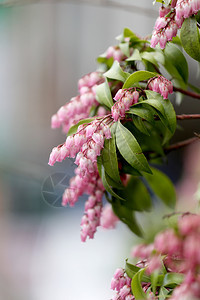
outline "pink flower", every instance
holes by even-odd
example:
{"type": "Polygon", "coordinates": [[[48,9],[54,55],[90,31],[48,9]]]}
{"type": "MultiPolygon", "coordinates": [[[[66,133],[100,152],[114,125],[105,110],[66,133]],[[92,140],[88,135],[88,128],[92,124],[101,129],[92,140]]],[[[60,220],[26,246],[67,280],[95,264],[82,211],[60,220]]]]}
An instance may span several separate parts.
{"type": "Polygon", "coordinates": [[[119,221],[118,217],[114,214],[112,208],[110,204],[108,204],[103,208],[100,221],[101,226],[106,229],[112,229],[116,227],[116,223],[119,221]]]}
{"type": "Polygon", "coordinates": [[[149,80],[147,85],[149,89],[161,94],[165,100],[166,98],[167,100],[169,94],[173,93],[173,87],[172,82],[168,80],[164,77],[163,76],[160,76],[152,78],[149,80]]]}
{"type": "Polygon", "coordinates": [[[121,117],[124,118],[125,116],[126,111],[128,111],[132,105],[138,102],[139,96],[139,94],[134,88],[132,92],[128,89],[120,89],[116,94],[114,98],[117,102],[112,106],[111,110],[112,116],[115,122],[121,117]]]}

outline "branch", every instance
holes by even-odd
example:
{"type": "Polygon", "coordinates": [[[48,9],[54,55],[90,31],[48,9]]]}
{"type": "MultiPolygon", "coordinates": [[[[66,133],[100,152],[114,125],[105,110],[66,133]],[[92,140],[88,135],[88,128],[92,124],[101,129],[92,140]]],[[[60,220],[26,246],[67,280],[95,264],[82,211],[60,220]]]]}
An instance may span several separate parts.
{"type": "Polygon", "coordinates": [[[190,138],[180,142],[173,144],[168,147],[164,149],[164,152],[167,154],[172,151],[175,150],[177,150],[186,146],[194,142],[199,141],[200,141],[200,136],[197,135],[196,137],[190,138]]]}
{"type": "Polygon", "coordinates": [[[196,119],[200,119],[200,114],[181,114],[183,115],[178,115],[176,116],[177,120],[183,120],[196,119]]]}
{"type": "Polygon", "coordinates": [[[193,92],[181,89],[181,88],[174,87],[173,89],[175,92],[179,92],[188,96],[198,99],[200,99],[200,94],[193,92]]]}

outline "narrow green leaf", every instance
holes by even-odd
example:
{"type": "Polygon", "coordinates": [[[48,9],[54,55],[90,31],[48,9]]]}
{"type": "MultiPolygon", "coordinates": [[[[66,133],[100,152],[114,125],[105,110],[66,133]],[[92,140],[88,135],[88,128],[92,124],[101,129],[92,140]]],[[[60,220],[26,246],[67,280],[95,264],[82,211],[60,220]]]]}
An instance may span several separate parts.
{"type": "Polygon", "coordinates": [[[142,279],[142,277],[145,271],[145,269],[142,269],[136,273],[133,277],[131,282],[131,286],[133,294],[134,295],[136,300],[143,300],[147,299],[147,296],[144,292],[141,285],[142,279]]]}
{"type": "Polygon", "coordinates": [[[93,118],[88,118],[86,119],[80,120],[78,123],[70,127],[69,132],[68,130],[67,136],[69,136],[76,133],[79,126],[80,125],[89,123],[93,121],[95,119],[93,118]]]}
{"type": "Polygon", "coordinates": [[[189,55],[194,59],[200,62],[200,39],[199,32],[196,21],[195,16],[185,19],[181,28],[180,36],[182,44],[184,49],[187,53],[189,55]]]}
{"type": "Polygon", "coordinates": [[[129,42],[123,42],[119,44],[120,50],[121,48],[122,53],[128,57],[130,56],[129,42]]]}
{"type": "Polygon", "coordinates": [[[123,88],[129,88],[133,86],[134,84],[134,83],[142,81],[147,80],[155,76],[157,74],[152,72],[146,71],[136,71],[127,78],[123,86],[123,88]]]}
{"type": "Polygon", "coordinates": [[[135,61],[136,60],[141,61],[142,59],[142,58],[138,49],[135,49],[133,53],[130,57],[125,60],[128,61],[135,61]]]}
{"type": "Polygon", "coordinates": [[[124,201],[126,200],[121,197],[116,193],[115,193],[109,185],[107,180],[105,171],[103,166],[102,165],[101,175],[102,181],[105,188],[111,195],[118,199],[122,201],[124,201]]]}
{"type": "Polygon", "coordinates": [[[156,287],[157,289],[159,275],[158,271],[154,271],[151,275],[151,284],[154,295],[156,292],[156,287]]]}
{"type": "Polygon", "coordinates": [[[116,182],[120,185],[122,184],[120,178],[118,166],[118,161],[116,151],[115,136],[111,136],[113,137],[110,139],[105,139],[104,146],[104,147],[101,154],[102,159],[102,163],[104,167],[107,174],[116,182]]]}
{"type": "MultiPolygon", "coordinates": [[[[176,121],[176,114],[174,110],[174,108],[169,99],[163,99],[163,97],[157,93],[147,90],[145,91],[148,98],[148,100],[145,100],[141,103],[146,103],[152,106],[158,110],[162,115],[159,114],[159,116],[164,125],[171,131],[171,135],[170,138],[173,135],[176,129],[177,122],[176,121]],[[153,99],[149,98],[151,97],[155,98],[153,99]]],[[[167,141],[166,139],[165,143],[167,141]]]]}
{"type": "Polygon", "coordinates": [[[142,176],[142,175],[139,171],[134,168],[129,164],[128,163],[128,162],[124,160],[122,164],[122,173],[127,174],[129,174],[135,176],[142,176]]]}
{"type": "Polygon", "coordinates": [[[122,222],[126,224],[130,230],[138,236],[141,237],[143,236],[141,229],[137,223],[134,212],[127,208],[124,204],[126,202],[121,202],[120,200],[115,197],[113,198],[112,199],[112,207],[114,212],[122,222]]]}
{"type": "Polygon", "coordinates": [[[157,61],[155,57],[155,53],[153,52],[148,52],[146,51],[141,54],[142,59],[144,59],[148,61],[157,66],[158,66],[158,65],[157,61]]]}
{"type": "Polygon", "coordinates": [[[189,83],[188,82],[188,86],[194,91],[199,94],[200,94],[200,88],[197,87],[189,83]]]}
{"type": "Polygon", "coordinates": [[[120,66],[119,62],[115,60],[111,68],[105,73],[104,74],[105,77],[112,79],[118,80],[123,82],[127,81],[125,80],[131,75],[128,73],[123,71],[120,66]]]}
{"type": "Polygon", "coordinates": [[[133,122],[137,129],[144,134],[150,136],[150,134],[145,125],[145,123],[140,117],[136,116],[132,116],[133,122]]]}
{"type": "Polygon", "coordinates": [[[131,177],[129,180],[127,185],[123,190],[119,191],[120,196],[126,198],[126,202],[124,204],[128,209],[136,211],[149,211],[151,208],[152,204],[150,195],[147,189],[143,183],[140,179],[135,177],[131,177]]]}
{"type": "MultiPolygon", "coordinates": [[[[132,278],[140,269],[140,268],[136,266],[131,264],[126,261],[125,270],[126,274],[127,272],[128,277],[132,278]]],[[[142,276],[142,281],[146,282],[150,282],[150,277],[144,273],[142,276]]]]}
{"type": "Polygon", "coordinates": [[[176,194],[174,186],[170,179],[163,173],[157,169],[153,168],[151,168],[153,173],[153,175],[146,174],[144,175],[148,183],[155,194],[168,206],[172,208],[175,206],[176,202],[176,194]]]}
{"type": "Polygon", "coordinates": [[[164,287],[161,287],[159,292],[159,296],[158,299],[160,300],[164,300],[168,298],[169,297],[165,297],[169,294],[170,291],[164,287]]]}
{"type": "Polygon", "coordinates": [[[168,273],[164,276],[163,285],[164,286],[179,285],[183,282],[184,278],[184,275],[180,273],[168,273]]]}
{"type": "Polygon", "coordinates": [[[178,80],[180,80],[182,79],[186,84],[188,80],[188,66],[187,61],[185,57],[181,51],[175,44],[169,43],[168,43],[164,51],[165,58],[165,62],[164,66],[169,73],[174,78],[178,80]]]}
{"type": "Polygon", "coordinates": [[[145,157],[137,141],[130,131],[126,128],[119,122],[118,123],[118,124],[116,132],[116,140],[117,146],[121,154],[128,163],[136,169],[140,171],[145,171],[143,172],[151,173],[151,170],[145,157]]]}
{"type": "Polygon", "coordinates": [[[132,114],[138,116],[143,119],[148,121],[149,123],[153,124],[155,123],[154,116],[156,112],[154,109],[149,106],[145,107],[142,105],[142,101],[140,104],[141,105],[135,106],[129,109],[129,111],[127,111],[127,113],[132,114]]]}
{"type": "Polygon", "coordinates": [[[113,101],[111,93],[107,80],[105,82],[97,86],[96,91],[96,97],[99,103],[108,107],[109,108],[111,108],[113,105],[113,101]]]}

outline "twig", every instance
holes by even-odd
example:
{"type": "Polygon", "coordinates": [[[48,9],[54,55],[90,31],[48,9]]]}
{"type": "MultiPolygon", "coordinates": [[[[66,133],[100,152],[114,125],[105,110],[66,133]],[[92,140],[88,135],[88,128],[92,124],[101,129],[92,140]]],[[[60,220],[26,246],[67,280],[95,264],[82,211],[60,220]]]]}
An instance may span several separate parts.
{"type": "Polygon", "coordinates": [[[175,92],[179,92],[188,96],[198,99],[200,99],[200,94],[193,92],[181,89],[181,88],[174,87],[173,89],[175,92]]]}
{"type": "Polygon", "coordinates": [[[176,116],[177,120],[183,120],[196,119],[200,119],[200,114],[181,114],[183,115],[178,115],[176,116]]]}
{"type": "Polygon", "coordinates": [[[195,136],[197,137],[190,138],[180,142],[173,144],[168,147],[164,149],[165,154],[167,154],[172,151],[175,150],[177,150],[186,146],[194,142],[199,141],[200,141],[200,137],[199,136],[195,136]]]}

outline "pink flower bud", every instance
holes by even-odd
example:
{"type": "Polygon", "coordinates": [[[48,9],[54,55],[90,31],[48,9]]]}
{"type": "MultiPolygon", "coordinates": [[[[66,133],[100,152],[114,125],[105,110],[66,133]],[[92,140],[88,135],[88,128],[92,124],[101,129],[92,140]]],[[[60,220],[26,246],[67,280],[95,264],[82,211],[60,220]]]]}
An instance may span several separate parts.
{"type": "Polygon", "coordinates": [[[119,89],[114,98],[112,98],[116,101],[120,100],[124,95],[124,90],[123,89],[119,89]]]}
{"type": "Polygon", "coordinates": [[[168,14],[171,10],[171,8],[169,7],[160,7],[159,10],[159,14],[160,18],[161,18],[168,14]]]}
{"type": "Polygon", "coordinates": [[[150,44],[151,48],[155,48],[159,41],[160,35],[161,34],[159,34],[155,31],[152,35],[151,42],[151,46],[150,44]]]}
{"type": "Polygon", "coordinates": [[[104,143],[104,139],[102,135],[98,133],[95,132],[92,137],[93,140],[99,145],[103,148],[104,143]]]}
{"type": "Polygon", "coordinates": [[[106,54],[107,59],[108,58],[113,57],[114,51],[115,53],[115,50],[113,46],[111,46],[107,49],[106,54]]]}
{"type": "Polygon", "coordinates": [[[112,106],[111,110],[112,116],[115,122],[117,122],[119,118],[120,114],[120,112],[118,106],[114,105],[115,106],[112,106]]]}
{"type": "Polygon", "coordinates": [[[69,149],[74,146],[74,137],[72,136],[68,136],[66,140],[66,143],[65,144],[68,149],[69,149]]]}
{"type": "Polygon", "coordinates": [[[61,121],[59,119],[57,114],[54,114],[51,119],[51,128],[55,129],[53,128],[59,128],[61,125],[61,121]]]}
{"type": "Polygon", "coordinates": [[[162,49],[164,49],[166,45],[167,39],[166,35],[164,34],[166,33],[162,33],[160,36],[160,40],[159,41],[161,50],[162,49]]]}
{"type": "Polygon", "coordinates": [[[86,136],[87,138],[92,136],[95,131],[96,131],[97,127],[96,125],[92,123],[93,124],[88,125],[86,128],[86,136]]]}
{"type": "Polygon", "coordinates": [[[51,154],[50,155],[48,164],[51,166],[53,166],[57,160],[57,159],[59,155],[59,151],[58,147],[54,147],[52,150],[51,154]]]}
{"type": "Polygon", "coordinates": [[[136,91],[133,92],[133,97],[134,103],[137,103],[139,98],[139,93],[136,91]]]}
{"type": "Polygon", "coordinates": [[[162,18],[158,17],[156,21],[155,26],[154,28],[158,31],[163,28],[167,25],[167,22],[165,18],[163,16],[162,18]]]}
{"type": "Polygon", "coordinates": [[[129,286],[125,285],[124,285],[122,289],[121,287],[119,294],[122,299],[123,299],[130,293],[131,289],[129,286]]]}

